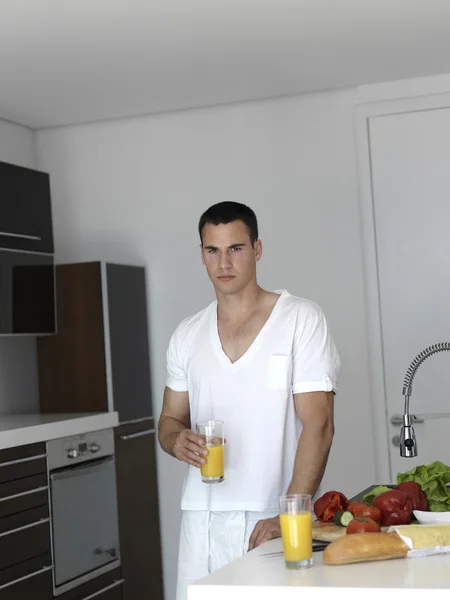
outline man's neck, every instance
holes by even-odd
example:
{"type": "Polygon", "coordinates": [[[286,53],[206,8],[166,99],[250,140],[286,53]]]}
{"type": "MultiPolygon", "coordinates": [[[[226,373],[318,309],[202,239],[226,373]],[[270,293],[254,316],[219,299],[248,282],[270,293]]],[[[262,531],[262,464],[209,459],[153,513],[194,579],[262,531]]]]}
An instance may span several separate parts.
{"type": "Polygon", "coordinates": [[[220,321],[236,321],[254,311],[261,299],[267,292],[263,289],[255,282],[245,288],[236,294],[229,295],[217,294],[218,306],[218,317],[220,321]]]}

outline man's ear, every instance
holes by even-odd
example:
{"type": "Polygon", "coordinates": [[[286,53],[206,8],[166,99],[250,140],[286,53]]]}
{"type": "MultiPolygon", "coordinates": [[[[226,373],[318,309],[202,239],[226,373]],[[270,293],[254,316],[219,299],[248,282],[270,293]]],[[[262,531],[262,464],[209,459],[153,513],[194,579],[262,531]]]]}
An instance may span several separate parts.
{"type": "Polygon", "coordinates": [[[257,240],[254,245],[255,257],[256,261],[259,261],[262,255],[263,247],[262,249],[262,244],[261,240],[257,240]]]}
{"type": "Polygon", "coordinates": [[[200,247],[201,255],[202,264],[206,265],[205,264],[203,253],[203,247],[202,243],[198,246],[200,247]]]}

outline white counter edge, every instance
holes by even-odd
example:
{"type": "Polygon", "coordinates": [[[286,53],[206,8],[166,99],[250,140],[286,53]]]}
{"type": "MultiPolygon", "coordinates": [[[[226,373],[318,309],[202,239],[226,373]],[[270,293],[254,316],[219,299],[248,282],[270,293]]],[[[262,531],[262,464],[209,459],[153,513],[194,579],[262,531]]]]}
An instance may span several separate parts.
{"type": "MultiPolygon", "coordinates": [[[[30,424],[26,424],[22,427],[18,426],[0,431],[0,450],[15,447],[76,435],[109,428],[113,428],[119,425],[118,412],[106,412],[108,413],[92,414],[90,415],[82,414],[78,417],[72,414],[66,417],[63,415],[55,415],[55,420],[42,423],[30,424]]],[[[2,419],[0,415],[0,424],[2,419]]]]}
{"type": "MultiPolygon", "coordinates": [[[[287,587],[283,586],[265,586],[257,585],[227,586],[207,585],[197,586],[195,584],[188,587],[188,600],[231,600],[250,600],[299,600],[330,600],[334,593],[342,594],[342,598],[346,600],[380,600],[380,596],[386,600],[397,600],[402,594],[402,590],[397,587],[393,588],[388,587],[384,588],[344,587],[335,588],[318,586],[310,588],[298,586],[287,587]]],[[[430,589],[418,588],[414,589],[408,588],[403,593],[410,600],[423,600],[425,593],[429,593],[433,600],[449,600],[449,589],[430,589]]]]}

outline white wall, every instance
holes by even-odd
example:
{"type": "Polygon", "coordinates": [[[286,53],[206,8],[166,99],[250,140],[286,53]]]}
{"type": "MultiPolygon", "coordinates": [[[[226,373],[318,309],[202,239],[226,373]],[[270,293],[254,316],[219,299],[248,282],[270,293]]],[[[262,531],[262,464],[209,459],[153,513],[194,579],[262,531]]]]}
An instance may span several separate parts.
{"type": "MultiPolygon", "coordinates": [[[[34,337],[0,337],[0,414],[35,412],[38,411],[38,396],[37,373],[35,341],[34,337]]],[[[30,129],[0,120],[0,161],[2,161],[33,168],[35,164],[34,132],[30,129]]]]}
{"type": "MultiPolygon", "coordinates": [[[[201,212],[213,203],[224,200],[244,201],[254,208],[258,215],[265,252],[259,271],[261,284],[268,288],[287,288],[292,293],[310,298],[324,307],[342,356],[341,386],[336,405],[337,434],[322,488],[342,490],[350,495],[375,482],[374,466],[371,462],[372,440],[368,440],[366,424],[370,418],[367,387],[368,373],[361,252],[358,217],[352,118],[353,91],[340,92],[259,102],[87,125],[37,131],[38,167],[51,173],[57,262],[99,259],[146,263],[148,271],[154,411],[159,415],[165,372],[165,350],[171,332],[182,318],[198,310],[214,297],[200,261],[196,225],[201,212]]],[[[158,456],[166,600],[174,599],[182,465],[160,451],[158,456]]]]}

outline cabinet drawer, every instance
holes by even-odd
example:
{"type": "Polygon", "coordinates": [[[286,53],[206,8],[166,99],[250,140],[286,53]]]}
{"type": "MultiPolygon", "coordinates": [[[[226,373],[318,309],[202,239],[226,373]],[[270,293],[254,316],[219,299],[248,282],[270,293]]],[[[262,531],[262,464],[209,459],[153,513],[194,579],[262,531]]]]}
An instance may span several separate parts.
{"type": "MultiPolygon", "coordinates": [[[[44,568],[52,565],[51,552],[46,553],[0,571],[0,590],[2,587],[15,582],[20,579],[22,579],[26,576],[38,573],[44,568]]],[[[0,597],[3,599],[3,597],[0,591],[0,597]]]]}
{"type": "Polygon", "coordinates": [[[46,455],[44,454],[26,458],[0,463],[0,484],[38,474],[46,473],[46,455]]]}
{"type": "Polygon", "coordinates": [[[51,600],[52,596],[52,567],[48,565],[11,582],[0,586],[0,594],[1,600],[25,600],[29,599],[38,600],[51,600]]]}
{"type": "Polygon", "coordinates": [[[48,495],[47,474],[45,473],[5,483],[0,484],[0,518],[11,515],[40,506],[44,505],[48,503],[48,495]]]}
{"type": "Polygon", "coordinates": [[[46,447],[45,443],[36,443],[0,450],[0,464],[13,461],[31,457],[41,455],[46,453],[46,447]]]}
{"type": "Polygon", "coordinates": [[[47,504],[28,510],[22,511],[6,517],[0,518],[0,537],[1,535],[20,528],[49,518],[49,506],[47,504]]]}
{"type": "Polygon", "coordinates": [[[49,552],[51,546],[49,521],[39,521],[35,522],[14,530],[0,534],[0,570],[4,569],[38,556],[49,552]]]}
{"type": "Polygon", "coordinates": [[[54,249],[53,244],[52,217],[49,174],[4,162],[0,162],[0,179],[2,190],[2,201],[0,205],[0,247],[4,248],[49,253],[53,253],[54,249]]]}
{"type": "Polygon", "coordinates": [[[57,595],[57,600],[88,600],[96,598],[99,600],[122,600],[123,581],[120,568],[111,571],[71,590],[61,595],[57,595]]]}

